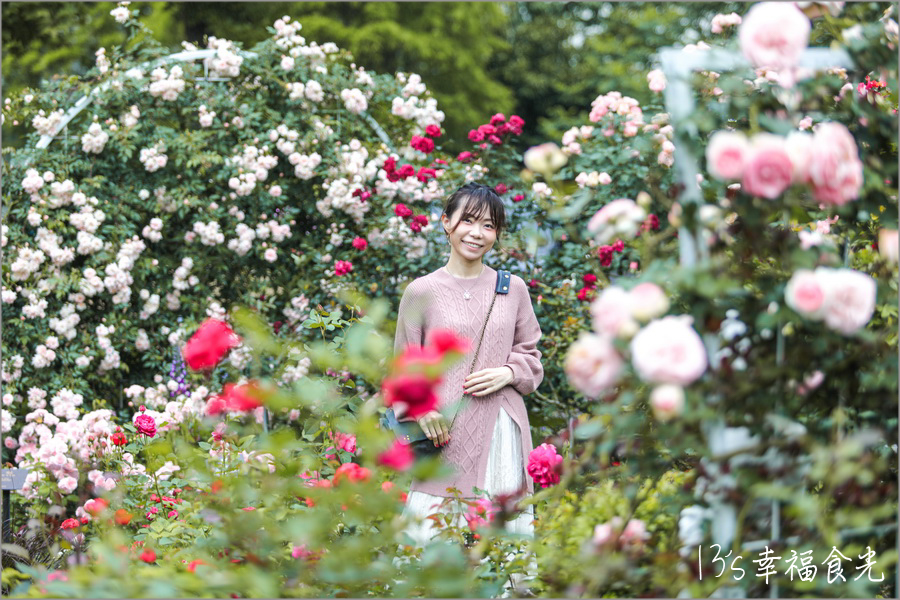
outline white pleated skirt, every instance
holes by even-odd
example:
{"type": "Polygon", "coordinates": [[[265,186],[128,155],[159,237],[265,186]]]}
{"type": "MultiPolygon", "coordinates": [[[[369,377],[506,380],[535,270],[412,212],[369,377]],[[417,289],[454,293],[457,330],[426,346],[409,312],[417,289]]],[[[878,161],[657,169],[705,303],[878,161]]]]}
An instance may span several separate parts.
{"type": "MultiPolygon", "coordinates": [[[[500,494],[510,494],[524,487],[525,468],[521,442],[521,433],[518,426],[501,406],[494,429],[485,479],[484,488],[490,497],[500,494]]],[[[440,505],[446,498],[416,491],[409,493],[403,512],[404,516],[410,519],[410,524],[406,531],[418,546],[425,546],[437,532],[434,522],[426,517],[441,510],[440,505]]],[[[504,525],[506,530],[512,533],[522,534],[533,537],[534,533],[534,517],[533,506],[528,506],[526,511],[504,525]]],[[[461,512],[457,517],[456,525],[467,526],[461,512]]]]}

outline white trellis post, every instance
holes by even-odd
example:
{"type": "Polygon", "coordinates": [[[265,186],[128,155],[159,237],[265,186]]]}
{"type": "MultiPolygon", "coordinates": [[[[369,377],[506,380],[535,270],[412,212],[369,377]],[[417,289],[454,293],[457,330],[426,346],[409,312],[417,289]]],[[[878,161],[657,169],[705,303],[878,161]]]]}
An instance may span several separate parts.
{"type": "MultiPolygon", "coordinates": [[[[665,48],[660,51],[660,62],[667,81],[663,97],[674,133],[676,178],[683,187],[679,199],[682,204],[701,204],[703,199],[697,182],[698,160],[686,142],[689,135],[697,135],[697,126],[687,120],[696,108],[691,79],[695,72],[703,70],[724,72],[747,68],[751,66],[739,53],[722,49],[686,51],[679,48],[665,48]]],[[[809,48],[802,54],[798,67],[819,71],[834,67],[853,68],[853,61],[843,49],[809,48]]],[[[682,266],[689,267],[706,262],[709,258],[707,246],[701,243],[698,231],[683,224],[679,229],[679,259],[682,266]]],[[[732,545],[737,525],[735,507],[724,507],[713,512],[712,532],[713,542],[726,548],[732,545]]],[[[758,551],[774,542],[799,543],[799,537],[781,539],[780,502],[774,498],[771,502],[771,520],[770,539],[742,542],[742,550],[758,551]]],[[[837,533],[841,540],[871,533],[883,534],[898,529],[895,523],[869,528],[841,530],[837,533]]],[[[725,425],[721,420],[708,426],[707,440],[724,434],[725,425]]],[[[780,328],[777,334],[776,360],[780,365],[784,357],[784,338],[780,328]]],[[[705,340],[708,349],[713,356],[717,350],[717,337],[710,335],[705,340]]],[[[770,587],[770,598],[779,598],[779,587],[776,579],[770,587]]],[[[731,589],[721,588],[718,593],[728,596],[733,591],[745,594],[745,590],[736,587],[731,589]]],[[[900,589],[900,569],[897,569],[897,589],[900,589]]]]}

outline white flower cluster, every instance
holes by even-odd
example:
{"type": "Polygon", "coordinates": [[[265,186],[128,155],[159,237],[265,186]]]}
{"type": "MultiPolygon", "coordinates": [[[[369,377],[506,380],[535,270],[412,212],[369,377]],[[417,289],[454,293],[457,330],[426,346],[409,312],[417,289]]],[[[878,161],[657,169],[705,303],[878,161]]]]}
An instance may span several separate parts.
{"type": "Polygon", "coordinates": [[[46,408],[47,404],[46,400],[47,392],[39,388],[31,387],[28,391],[28,407],[32,410],[37,410],[42,408],[46,408]]]}
{"type": "MultiPolygon", "coordinates": [[[[135,341],[135,348],[139,351],[144,352],[150,348],[150,341],[147,332],[142,328],[138,330],[137,335],[135,341]]],[[[158,295],[156,295],[157,301],[158,303],[158,295]]]]}
{"type": "Polygon", "coordinates": [[[161,219],[154,217],[150,221],[142,230],[142,236],[152,242],[158,242],[162,239],[162,235],[161,231],[163,227],[163,223],[161,219]]]}
{"type": "Polygon", "coordinates": [[[596,187],[599,185],[609,185],[612,180],[610,175],[606,172],[598,173],[596,170],[590,173],[582,172],[577,175],[575,179],[576,182],[580,188],[589,187],[596,187]]]}
{"type": "Polygon", "coordinates": [[[46,258],[45,254],[40,250],[32,250],[30,247],[26,246],[18,249],[18,253],[16,258],[12,263],[10,267],[11,271],[11,277],[13,281],[25,281],[40,268],[46,258]]]}
{"type": "Polygon", "coordinates": [[[228,355],[228,360],[234,368],[240,371],[244,369],[249,363],[252,357],[250,348],[241,343],[241,344],[234,348],[228,355]]]}
{"type": "Polygon", "coordinates": [[[711,32],[714,34],[721,34],[726,28],[740,25],[742,22],[741,16],[733,12],[727,15],[723,14],[716,14],[711,21],[711,32]]]}
{"type": "Polygon", "coordinates": [[[594,126],[583,126],[581,127],[572,127],[563,134],[562,139],[562,152],[568,155],[580,155],[582,151],[581,145],[578,140],[585,140],[590,139],[591,135],[594,130],[594,126]]]}
{"type": "Polygon", "coordinates": [[[305,38],[298,35],[303,26],[298,22],[291,22],[291,16],[285,16],[275,21],[274,26],[276,31],[275,40],[276,46],[283,49],[288,49],[294,46],[299,46],[305,44],[305,38]]]}
{"type": "Polygon", "coordinates": [[[123,24],[127,22],[131,15],[131,14],[127,7],[131,2],[119,2],[116,8],[110,11],[110,15],[113,16],[116,22],[123,24]]]}
{"type": "Polygon", "coordinates": [[[401,83],[405,83],[405,86],[402,88],[401,93],[405,98],[409,98],[413,96],[420,96],[426,92],[426,86],[422,81],[420,75],[413,73],[407,78],[404,73],[401,72],[396,75],[397,80],[401,83]]]}
{"type": "Polygon", "coordinates": [[[304,93],[306,98],[314,102],[320,102],[324,100],[325,96],[324,88],[322,86],[318,81],[310,79],[306,83],[304,93]]]}
{"type": "Polygon", "coordinates": [[[103,131],[99,123],[93,122],[81,139],[83,152],[99,154],[104,149],[110,135],[103,131]]]}
{"type": "Polygon", "coordinates": [[[198,110],[199,114],[199,122],[201,127],[207,128],[212,126],[214,119],[217,113],[213,111],[208,111],[206,105],[201,105],[198,110]]]}
{"type": "Polygon", "coordinates": [[[149,86],[149,91],[152,97],[160,97],[166,101],[175,101],[184,90],[186,81],[183,78],[183,71],[181,67],[176,64],[168,73],[162,65],[153,70],[150,75],[152,81],[149,86]]]}
{"type": "Polygon", "coordinates": [[[289,224],[280,224],[274,220],[270,220],[265,223],[259,223],[256,227],[256,236],[260,239],[267,239],[271,236],[272,241],[279,243],[292,236],[289,224]]]}
{"type": "Polygon", "coordinates": [[[35,350],[35,353],[31,361],[32,366],[38,369],[47,367],[55,360],[56,356],[55,351],[44,344],[38,344],[35,350]]]}
{"type": "Polygon", "coordinates": [[[305,320],[305,315],[309,305],[309,300],[302,294],[295,297],[290,300],[290,306],[284,308],[283,313],[291,324],[304,320],[305,320]]]}
{"type": "Polygon", "coordinates": [[[55,266],[59,267],[71,262],[75,259],[75,253],[73,249],[68,247],[63,248],[59,246],[59,237],[48,229],[43,227],[37,229],[36,240],[41,250],[50,257],[51,261],[55,266]]]}
{"type": "Polygon", "coordinates": [[[142,289],[139,293],[140,298],[145,302],[138,317],[142,320],[146,320],[147,319],[158,311],[160,300],[159,294],[152,294],[146,289],[142,289]]]}
{"type": "Polygon", "coordinates": [[[83,396],[72,391],[66,388],[62,388],[51,398],[50,403],[53,410],[53,414],[62,419],[71,420],[78,419],[79,415],[77,407],[83,405],[83,396]]]}
{"type": "MultiPolygon", "coordinates": [[[[356,72],[356,76],[355,83],[359,85],[366,86],[373,86],[375,83],[373,78],[363,67],[359,67],[356,72]]],[[[367,97],[371,98],[372,91],[368,89],[367,93],[367,97]]],[[[355,65],[351,65],[351,68],[355,68],[355,65]]]]}
{"type": "Polygon", "coordinates": [[[95,53],[96,61],[96,65],[98,69],[101,74],[106,73],[109,69],[110,63],[105,53],[106,53],[105,48],[101,47],[95,53]]]}
{"type": "Polygon", "coordinates": [[[103,249],[104,245],[103,241],[98,237],[85,231],[79,231],[76,236],[76,239],[78,243],[77,252],[81,255],[88,255],[99,251],[103,249]]]}
{"type": "Polygon", "coordinates": [[[368,107],[367,99],[364,93],[357,88],[350,89],[343,89],[340,94],[341,97],[347,110],[355,114],[359,114],[365,111],[368,107]]]}
{"type": "Polygon", "coordinates": [[[285,367],[280,381],[285,384],[295,382],[306,376],[308,373],[311,365],[311,361],[309,357],[304,357],[295,365],[285,367]]]}
{"type": "Polygon", "coordinates": [[[217,301],[212,301],[209,306],[206,310],[206,315],[210,318],[218,320],[225,322],[227,318],[227,312],[223,306],[217,301]]]}
{"type": "Polygon", "coordinates": [[[40,135],[53,135],[55,132],[58,125],[62,119],[65,113],[61,108],[47,115],[44,110],[39,110],[37,115],[32,120],[32,125],[40,135]]]}
{"type": "Polygon", "coordinates": [[[27,215],[26,216],[26,222],[33,227],[37,227],[42,221],[42,215],[38,212],[34,206],[31,206],[27,215]]]}
{"type": "Polygon", "coordinates": [[[249,252],[253,245],[253,241],[256,237],[256,233],[254,229],[243,223],[238,223],[236,227],[235,232],[238,237],[230,239],[227,244],[228,249],[232,250],[240,256],[244,256],[249,252]]]}
{"type": "Polygon", "coordinates": [[[240,71],[240,67],[243,62],[243,58],[234,52],[234,44],[230,41],[210,36],[208,42],[208,48],[217,50],[215,56],[209,58],[205,61],[209,69],[209,73],[211,77],[237,77],[240,71]]]}
{"type": "Polygon", "coordinates": [[[193,228],[193,232],[200,236],[200,240],[203,245],[210,246],[215,246],[224,243],[225,239],[218,222],[212,221],[205,223],[199,221],[194,223],[193,228]]]}
{"type": "Polygon", "coordinates": [[[83,277],[79,284],[79,290],[86,296],[91,297],[104,290],[103,280],[98,275],[94,268],[88,267],[83,272],[83,277]]]}
{"type": "Polygon", "coordinates": [[[316,176],[315,170],[323,159],[316,151],[308,155],[295,152],[288,156],[289,161],[295,168],[295,174],[299,179],[309,180],[316,176]]]}
{"type": "Polygon", "coordinates": [[[47,204],[52,208],[58,208],[71,203],[77,206],[82,206],[90,202],[95,205],[100,202],[93,198],[89,200],[85,194],[81,193],[75,193],[75,186],[73,181],[67,179],[61,182],[53,182],[50,184],[51,194],[47,204]]]}
{"type": "Polygon", "coordinates": [[[263,181],[267,179],[270,170],[276,167],[278,163],[277,156],[270,155],[268,146],[258,147],[251,145],[245,147],[241,154],[230,157],[228,162],[238,168],[240,175],[229,178],[229,186],[239,196],[249,195],[255,187],[257,181],[263,181]]]}
{"type": "Polygon", "coordinates": [[[9,383],[18,379],[21,375],[21,370],[24,365],[24,358],[16,353],[9,360],[2,363],[2,368],[0,368],[0,376],[5,383],[9,383]],[[10,363],[12,366],[12,371],[9,370],[10,363]]]}
{"type": "Polygon", "coordinates": [[[23,307],[22,314],[26,319],[45,318],[46,316],[46,310],[48,306],[48,302],[32,290],[27,290],[23,292],[23,294],[29,302],[23,307]]]}
{"type": "MultiPolygon", "coordinates": [[[[194,265],[193,259],[189,257],[183,258],[180,266],[175,270],[172,284],[174,289],[180,291],[187,290],[189,286],[193,286],[200,282],[196,276],[190,275],[190,271],[194,265]]],[[[170,307],[171,310],[177,310],[170,307]]]]}
{"type": "Polygon", "coordinates": [[[0,300],[5,304],[10,304],[14,303],[18,296],[16,292],[12,290],[8,289],[4,286],[2,286],[2,292],[0,292],[0,300]]]}
{"type": "Polygon", "coordinates": [[[142,148],[140,151],[140,161],[148,172],[154,172],[166,166],[168,157],[165,153],[166,149],[161,140],[156,146],[148,148],[142,148]]]}
{"type": "Polygon", "coordinates": [[[29,194],[36,194],[44,184],[44,180],[36,169],[27,169],[25,178],[24,178],[21,183],[22,188],[29,194]]]}
{"type": "Polygon", "coordinates": [[[72,340],[76,335],[76,327],[80,321],[80,317],[77,313],[74,305],[70,303],[66,303],[60,310],[59,317],[51,317],[48,321],[49,327],[68,340],[72,340]]]}
{"type": "MultiPolygon", "coordinates": [[[[392,243],[407,247],[406,257],[411,260],[424,257],[427,242],[425,236],[419,235],[412,231],[404,219],[397,216],[391,216],[384,231],[377,228],[373,229],[367,236],[369,243],[375,248],[383,248],[392,243]]],[[[422,228],[422,233],[426,233],[434,229],[434,224],[430,223],[422,228]]]]}
{"type": "Polygon", "coordinates": [[[95,330],[97,337],[98,346],[105,352],[103,359],[98,366],[98,372],[102,374],[109,370],[119,368],[120,364],[120,356],[117,350],[113,346],[111,341],[108,336],[115,332],[115,327],[107,327],[104,325],[98,325],[95,330]]]}
{"type": "Polygon", "coordinates": [[[134,127],[132,126],[136,125],[141,115],[140,111],[137,105],[132,105],[128,112],[123,113],[120,117],[120,122],[127,128],[134,127]]]}
{"type": "Polygon", "coordinates": [[[405,100],[400,97],[395,97],[392,101],[392,114],[408,120],[414,120],[423,129],[429,125],[442,123],[445,118],[444,112],[437,109],[437,100],[433,98],[429,98],[422,103],[417,96],[412,96],[405,100]]]}
{"type": "Polygon", "coordinates": [[[94,233],[105,219],[105,213],[99,209],[94,209],[87,205],[83,205],[78,212],[73,212],[69,214],[68,220],[71,225],[81,232],[94,233]]]}

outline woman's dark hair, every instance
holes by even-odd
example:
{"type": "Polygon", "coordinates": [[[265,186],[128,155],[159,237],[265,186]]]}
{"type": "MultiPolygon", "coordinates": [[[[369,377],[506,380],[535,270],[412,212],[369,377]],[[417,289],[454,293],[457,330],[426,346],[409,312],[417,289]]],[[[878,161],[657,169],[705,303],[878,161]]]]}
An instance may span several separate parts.
{"type": "Polygon", "coordinates": [[[487,211],[496,230],[498,243],[502,233],[506,227],[506,211],[502,200],[493,188],[480,183],[470,182],[459,188],[448,197],[444,209],[444,213],[449,218],[462,206],[463,213],[450,231],[451,234],[461,221],[466,218],[478,219],[487,211]]]}

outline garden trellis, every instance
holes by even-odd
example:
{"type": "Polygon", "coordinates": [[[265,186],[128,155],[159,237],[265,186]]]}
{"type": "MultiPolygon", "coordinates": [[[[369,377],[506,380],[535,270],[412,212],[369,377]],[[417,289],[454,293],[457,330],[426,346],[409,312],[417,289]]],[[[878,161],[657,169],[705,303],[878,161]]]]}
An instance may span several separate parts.
{"type": "MultiPolygon", "coordinates": [[[[698,134],[697,126],[689,120],[695,109],[695,99],[691,78],[699,71],[727,72],[750,67],[750,63],[738,52],[715,48],[700,51],[677,48],[665,48],[660,50],[660,64],[667,81],[663,99],[674,131],[674,140],[677,150],[675,162],[676,177],[681,185],[679,200],[682,204],[700,205],[703,201],[700,187],[697,182],[700,171],[697,156],[691,151],[688,136],[698,134]]],[[[682,266],[692,267],[709,261],[708,247],[701,242],[699,224],[692,228],[686,223],[679,228],[679,261],[682,266]]],[[[854,66],[850,56],[842,49],[807,48],[803,53],[796,67],[819,71],[834,67],[850,69],[854,66]]],[[[769,539],[745,541],[741,545],[741,550],[757,552],[774,543],[791,545],[800,542],[800,538],[795,536],[784,538],[781,531],[781,501],[772,498],[770,533],[769,539]]],[[[711,528],[713,541],[724,549],[731,547],[737,530],[737,513],[732,506],[714,511],[711,528]]],[[[873,534],[883,535],[897,530],[896,522],[872,527],[850,528],[836,532],[841,540],[873,534]]],[[[785,341],[783,330],[778,327],[776,343],[776,363],[781,365],[784,359],[785,341]]],[[[744,597],[747,593],[745,587],[726,585],[718,591],[728,597],[744,597]]],[[[721,420],[710,425],[706,431],[707,439],[725,432],[725,423],[721,420]]],[[[717,336],[709,334],[704,341],[711,357],[717,350],[717,336]]],[[[774,580],[770,587],[770,598],[780,598],[778,581],[774,580]]],[[[896,574],[896,584],[900,587],[900,570],[896,574]]],[[[849,253],[845,250],[844,259],[846,265],[849,253]]],[[[844,425],[838,424],[839,435],[844,425]]]]}

